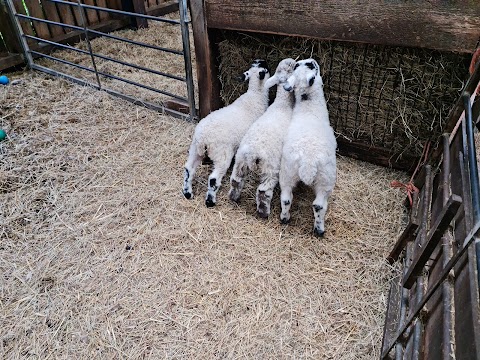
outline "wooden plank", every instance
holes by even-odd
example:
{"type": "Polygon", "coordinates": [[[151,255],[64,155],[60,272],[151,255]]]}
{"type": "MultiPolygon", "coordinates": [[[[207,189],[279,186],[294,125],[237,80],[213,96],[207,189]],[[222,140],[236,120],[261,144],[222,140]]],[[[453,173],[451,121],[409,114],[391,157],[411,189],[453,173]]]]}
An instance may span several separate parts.
{"type": "MultiPolygon", "coordinates": [[[[406,156],[393,153],[388,149],[373,146],[363,143],[346,140],[342,138],[338,138],[337,141],[339,154],[360,160],[365,161],[386,167],[403,170],[412,173],[418,161],[418,157],[406,156]]],[[[197,44],[195,44],[195,48],[197,49],[197,44]]],[[[200,89],[200,83],[199,85],[199,91],[200,89]]]]}
{"type": "MultiPolygon", "coordinates": [[[[35,35],[34,30],[30,22],[25,20],[19,20],[21,26],[24,33],[30,35],[35,35]]],[[[13,0],[17,13],[24,15],[27,15],[25,8],[23,5],[22,0],[13,0]]]]}
{"type": "Polygon", "coordinates": [[[18,65],[24,64],[23,56],[20,54],[2,54],[4,55],[0,55],[0,70],[5,70],[18,65]]]}
{"type": "MultiPolygon", "coordinates": [[[[40,4],[37,0],[25,0],[25,5],[26,5],[30,15],[37,18],[45,19],[44,13],[42,8],[40,4]]],[[[51,35],[47,24],[37,21],[32,21],[35,32],[37,36],[45,39],[50,39],[51,35]]],[[[27,20],[21,20],[22,22],[27,20]]]]}
{"type": "Polygon", "coordinates": [[[442,210],[429,232],[427,240],[420,250],[419,249],[407,273],[404,277],[403,286],[410,289],[414,283],[416,278],[421,272],[424,266],[446,230],[453,219],[462,203],[462,199],[456,195],[452,195],[445,206],[442,210]]]}
{"type": "Polygon", "coordinates": [[[220,83],[218,77],[218,67],[215,60],[216,47],[212,42],[214,35],[207,27],[204,11],[203,0],[190,0],[190,7],[196,57],[197,73],[199,100],[199,115],[200,119],[206,116],[212,111],[217,109],[222,106],[220,95],[220,83]]]}
{"type": "Polygon", "coordinates": [[[320,2],[313,0],[267,0],[260,2],[253,0],[245,0],[241,2],[234,0],[205,0],[207,25],[214,28],[302,36],[333,40],[351,41],[378,44],[418,47],[449,51],[469,53],[475,48],[480,34],[480,7],[477,1],[454,0],[450,1],[435,1],[421,0],[417,1],[361,0],[353,2],[349,0],[324,0],[320,2]]]}
{"type": "MultiPolygon", "coordinates": [[[[98,13],[99,19],[100,17],[100,22],[109,19],[110,16],[108,12],[102,11],[99,10],[98,13]]],[[[100,7],[107,8],[107,0],[97,0],[97,6],[100,7]]]]}
{"type": "Polygon", "coordinates": [[[162,16],[173,12],[178,11],[179,8],[178,1],[168,1],[160,4],[149,7],[146,10],[148,15],[155,16],[162,16]]]}
{"type": "Polygon", "coordinates": [[[0,19],[2,19],[0,22],[0,32],[3,38],[3,41],[0,40],[0,48],[11,53],[24,53],[18,37],[15,31],[16,26],[12,23],[7,6],[4,2],[0,2],[0,19]],[[5,44],[2,44],[4,40],[5,44]]]}
{"type": "MultiPolygon", "coordinates": [[[[57,3],[57,6],[60,18],[62,23],[68,24],[71,25],[77,25],[73,12],[74,10],[71,5],[69,5],[61,4],[57,3]]],[[[73,31],[73,29],[68,28],[64,28],[65,33],[73,31]]]]}
{"type": "Polygon", "coordinates": [[[384,330],[382,344],[382,351],[384,351],[386,346],[391,342],[392,338],[396,333],[399,326],[400,316],[400,310],[402,290],[401,281],[401,277],[397,277],[391,280],[391,285],[388,298],[387,310],[386,312],[384,330]]]}
{"type": "Polygon", "coordinates": [[[419,226],[418,222],[414,222],[410,221],[407,226],[400,236],[386,260],[391,264],[398,260],[398,258],[408,242],[411,241],[417,230],[419,226]]]}
{"type": "MultiPolygon", "coordinates": [[[[42,0],[41,3],[42,6],[45,14],[45,18],[48,20],[56,22],[61,22],[61,21],[58,10],[57,9],[56,4],[48,0],[42,0]]],[[[65,33],[63,27],[56,25],[49,24],[48,26],[50,30],[52,37],[54,37],[65,33]]]]}
{"type": "MultiPolygon", "coordinates": [[[[88,24],[89,25],[94,25],[98,23],[99,23],[99,18],[96,10],[89,9],[85,9],[86,16],[88,24]]],[[[95,4],[94,0],[83,0],[83,2],[87,5],[95,5],[95,4]]]]}
{"type": "MultiPolygon", "coordinates": [[[[135,13],[142,14],[146,14],[145,4],[144,0],[122,0],[122,10],[135,13]]],[[[130,17],[131,23],[132,28],[148,28],[148,22],[146,19],[132,16],[130,17]]]]}

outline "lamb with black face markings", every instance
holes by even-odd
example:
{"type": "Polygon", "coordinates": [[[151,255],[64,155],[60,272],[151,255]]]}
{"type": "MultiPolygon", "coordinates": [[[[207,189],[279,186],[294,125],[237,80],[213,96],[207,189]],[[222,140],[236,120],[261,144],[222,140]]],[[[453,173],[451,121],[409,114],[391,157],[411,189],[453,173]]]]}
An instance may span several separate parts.
{"type": "Polygon", "coordinates": [[[276,99],[261,117],[253,123],[242,140],[235,157],[235,163],[230,180],[231,184],[229,196],[232,201],[238,202],[244,185],[244,179],[249,171],[254,171],[260,176],[260,183],[256,192],[257,213],[260,218],[268,218],[274,188],[278,184],[283,140],[291,120],[294,102],[294,95],[284,89],[283,85],[293,72],[296,61],[290,58],[281,61],[278,65],[275,73],[265,84],[266,89],[277,85],[276,99]]]}
{"type": "Polygon", "coordinates": [[[328,112],[325,97],[323,91],[323,84],[318,63],[313,59],[306,60],[298,61],[293,74],[284,85],[285,91],[295,91],[296,102],[293,111],[292,119],[284,141],[280,171],[281,205],[282,209],[280,219],[282,223],[288,223],[290,219],[290,212],[293,196],[293,189],[299,181],[314,188],[316,196],[312,206],[314,217],[314,235],[324,237],[325,227],[325,216],[327,209],[328,199],[332,192],[336,181],[336,140],[333,129],[330,125],[328,112]]]}
{"type": "Polygon", "coordinates": [[[214,168],[208,179],[208,188],[205,203],[207,207],[213,207],[216,203],[216,196],[222,180],[228,169],[243,137],[252,123],[260,117],[266,110],[268,106],[268,90],[264,85],[270,76],[266,62],[262,60],[255,60],[249,69],[241,75],[241,79],[249,83],[248,90],[231,104],[213,112],[200,121],[195,130],[189,150],[189,155],[185,165],[183,191],[185,198],[193,199],[192,182],[196,169],[207,153],[213,163],[214,168]]]}

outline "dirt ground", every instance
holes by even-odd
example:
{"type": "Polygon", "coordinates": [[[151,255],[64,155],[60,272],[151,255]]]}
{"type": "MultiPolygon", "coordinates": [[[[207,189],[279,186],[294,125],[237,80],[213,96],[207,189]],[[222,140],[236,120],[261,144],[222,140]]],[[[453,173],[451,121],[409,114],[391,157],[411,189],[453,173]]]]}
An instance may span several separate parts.
{"type": "Polygon", "coordinates": [[[96,90],[71,84],[36,72],[10,74],[21,83],[0,87],[0,125],[9,136],[0,146],[0,357],[52,359],[183,358],[201,359],[224,358],[375,359],[379,355],[389,279],[394,275],[384,260],[402,229],[404,216],[402,191],[389,187],[392,180],[407,181],[407,175],[344,157],[338,157],[338,180],[327,215],[325,239],[313,238],[312,191],[300,186],[294,193],[291,225],[279,224],[279,193],[275,193],[271,218],[266,221],[255,218],[255,178],[249,178],[240,205],[228,203],[226,181],[219,193],[217,206],[209,210],[203,205],[209,166],[202,166],[194,183],[194,200],[185,200],[181,192],[184,164],[194,125],[123,101],[96,90]]]}

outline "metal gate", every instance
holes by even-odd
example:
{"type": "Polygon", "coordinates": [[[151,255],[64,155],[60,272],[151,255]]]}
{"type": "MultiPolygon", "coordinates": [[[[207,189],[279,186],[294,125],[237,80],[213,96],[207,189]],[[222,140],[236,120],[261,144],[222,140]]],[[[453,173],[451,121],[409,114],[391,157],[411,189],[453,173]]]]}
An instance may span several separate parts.
{"type": "Polygon", "coordinates": [[[480,359],[480,319],[479,298],[480,270],[480,195],[478,169],[473,132],[473,126],[480,121],[480,99],[471,95],[480,84],[480,64],[466,85],[463,95],[452,111],[456,125],[452,132],[443,136],[438,167],[424,166],[414,184],[419,191],[412,198],[409,223],[389,256],[390,263],[399,260],[403,271],[392,283],[388,303],[382,348],[381,359],[426,359],[430,360],[445,359],[480,359]],[[472,97],[476,101],[471,105],[472,97]]]}
{"type": "Polygon", "coordinates": [[[178,0],[179,20],[138,13],[138,0],[122,1],[121,10],[113,8],[119,1],[98,1],[96,6],[94,1],[72,0],[44,0],[33,2],[6,0],[10,16],[23,50],[24,57],[29,68],[57,76],[82,85],[87,85],[124,99],[135,104],[142,105],[155,110],[188,120],[196,120],[196,115],[189,35],[189,20],[186,0],[178,0]],[[93,51],[91,40],[96,37],[104,37],[133,46],[158,52],[158,55],[169,54],[176,56],[184,63],[184,76],[170,73],[167,69],[161,69],[140,65],[93,51]],[[116,19],[122,19],[121,23],[128,27],[139,28],[148,27],[148,22],[160,22],[180,26],[182,42],[182,51],[132,39],[109,32],[109,27],[93,26],[89,18],[92,13],[97,13],[99,18],[109,16],[116,19]],[[130,79],[122,74],[114,74],[99,70],[97,64],[100,60],[117,64],[131,70],[145,72],[152,76],[185,83],[186,96],[154,86],[130,79]],[[79,34],[78,38],[85,41],[87,48],[76,47],[62,41],[62,36],[57,36],[49,39],[42,35],[40,24],[47,29],[66,29],[79,34]],[[148,101],[139,97],[109,87],[106,80],[120,82],[158,95],[169,100],[165,101],[148,101]],[[89,66],[56,57],[54,53],[41,52],[41,48],[67,50],[90,57],[89,66]],[[82,79],[71,72],[60,71],[44,64],[39,64],[39,59],[47,59],[77,71],[85,71],[94,75],[94,81],[82,79]],[[53,18],[47,14],[50,9],[54,13],[60,9],[69,8],[70,21],[57,15],[53,18]],[[167,103],[176,104],[168,107],[167,103]],[[40,5],[40,10],[36,9],[40,5]]]}

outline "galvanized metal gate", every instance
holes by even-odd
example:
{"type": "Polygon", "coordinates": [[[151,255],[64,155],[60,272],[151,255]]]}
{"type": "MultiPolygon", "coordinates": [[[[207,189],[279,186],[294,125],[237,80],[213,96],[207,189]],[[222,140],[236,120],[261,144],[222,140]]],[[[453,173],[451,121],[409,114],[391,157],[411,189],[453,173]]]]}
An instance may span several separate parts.
{"type": "Polygon", "coordinates": [[[461,100],[452,111],[458,114],[465,110],[452,133],[443,135],[441,162],[436,169],[426,165],[414,183],[420,192],[414,194],[411,208],[409,224],[397,242],[389,257],[391,263],[400,259],[403,271],[392,283],[386,317],[381,359],[476,359],[480,359],[480,312],[479,308],[480,258],[480,200],[478,171],[472,125],[480,120],[480,103],[478,95],[472,113],[471,95],[478,86],[480,79],[480,65],[467,84],[461,100]]]}
{"type": "Polygon", "coordinates": [[[23,1],[5,0],[8,6],[9,12],[20,42],[23,48],[24,56],[29,68],[64,78],[79,84],[90,86],[126,100],[158,111],[189,120],[196,119],[196,114],[190,48],[189,31],[189,21],[186,0],[178,0],[179,20],[170,19],[165,17],[153,16],[135,12],[135,5],[127,6],[131,11],[120,10],[108,7],[109,1],[104,1],[105,6],[98,6],[84,3],[83,0],[42,0],[44,13],[47,4],[54,7],[71,7],[75,15],[76,25],[67,22],[48,20],[41,12],[35,16],[29,12],[27,5],[23,1]],[[98,13],[100,17],[105,14],[125,19],[135,27],[141,27],[148,26],[148,21],[161,22],[180,26],[182,39],[182,50],[167,48],[141,42],[100,30],[94,26],[90,26],[87,16],[92,11],[98,13]],[[180,76],[169,73],[168,69],[149,68],[93,51],[91,41],[92,37],[104,37],[132,45],[158,51],[160,56],[164,53],[178,55],[180,61],[184,62],[185,76],[180,76]],[[122,65],[128,68],[143,71],[153,75],[185,83],[187,96],[183,96],[164,89],[140,83],[126,77],[99,71],[95,63],[99,60],[103,60],[122,65]],[[86,50],[81,48],[43,37],[36,31],[25,33],[25,23],[38,24],[52,28],[60,27],[79,32],[82,39],[87,43],[86,50]],[[104,79],[113,79],[172,99],[187,109],[187,113],[166,106],[165,101],[150,101],[110,88],[104,83],[104,79]],[[43,51],[39,51],[39,45],[49,46],[53,49],[69,50],[89,56],[91,61],[89,66],[84,65],[56,57],[54,53],[48,54],[43,51]],[[38,59],[44,58],[74,68],[95,74],[95,81],[87,81],[76,76],[38,63],[38,59]],[[31,43],[37,45],[32,48],[31,43]]]}

